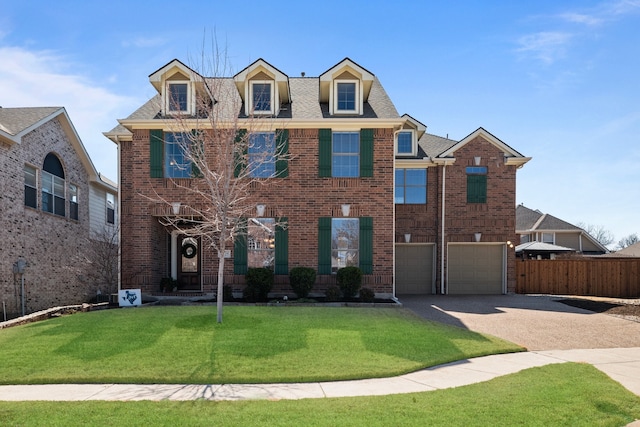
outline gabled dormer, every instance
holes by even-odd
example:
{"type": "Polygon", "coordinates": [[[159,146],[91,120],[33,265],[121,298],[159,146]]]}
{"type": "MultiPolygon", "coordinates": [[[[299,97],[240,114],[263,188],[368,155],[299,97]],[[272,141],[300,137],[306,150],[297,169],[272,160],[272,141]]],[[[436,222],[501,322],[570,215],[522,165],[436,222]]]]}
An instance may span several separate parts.
{"type": "Polygon", "coordinates": [[[208,89],[204,78],[187,66],[175,59],[166,65],[150,75],[149,79],[151,83],[161,95],[162,99],[162,105],[161,107],[163,116],[176,115],[196,115],[198,108],[198,101],[206,100],[207,104],[214,99],[208,89]]]}
{"type": "Polygon", "coordinates": [[[395,132],[394,138],[395,148],[395,155],[399,157],[415,157],[418,152],[418,140],[423,136],[426,131],[426,125],[423,124],[409,115],[405,113],[402,117],[405,121],[401,128],[395,132]]]}
{"type": "Polygon", "coordinates": [[[281,105],[290,103],[290,98],[289,81],[288,76],[262,59],[259,59],[237,74],[233,78],[239,93],[244,103],[244,113],[248,116],[256,115],[277,116],[280,112],[281,105]]]}
{"type": "Polygon", "coordinates": [[[320,75],[320,102],[328,104],[330,115],[363,115],[364,111],[364,103],[367,102],[375,76],[371,73],[348,58],[346,58],[333,67],[320,75]]]}

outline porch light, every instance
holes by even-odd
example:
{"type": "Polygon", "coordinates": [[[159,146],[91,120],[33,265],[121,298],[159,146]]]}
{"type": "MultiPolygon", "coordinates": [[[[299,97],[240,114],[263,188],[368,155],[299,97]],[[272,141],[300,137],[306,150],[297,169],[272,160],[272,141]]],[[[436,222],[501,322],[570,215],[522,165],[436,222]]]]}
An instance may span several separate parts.
{"type": "Polygon", "coordinates": [[[404,234],[405,243],[410,243],[411,239],[411,234],[409,233],[405,233],[407,234],[404,234]]]}
{"type": "Polygon", "coordinates": [[[475,238],[475,242],[479,242],[481,241],[482,233],[478,232],[474,234],[475,238]]]}
{"type": "Polygon", "coordinates": [[[342,204],[341,206],[342,214],[344,217],[348,217],[350,213],[350,204],[342,204]]]}
{"type": "Polygon", "coordinates": [[[265,211],[266,205],[262,204],[258,204],[256,205],[257,215],[259,217],[263,217],[265,213],[265,211]]]}
{"type": "Polygon", "coordinates": [[[179,202],[173,202],[172,204],[171,202],[172,210],[172,211],[174,215],[178,215],[180,213],[181,203],[179,202]]]}

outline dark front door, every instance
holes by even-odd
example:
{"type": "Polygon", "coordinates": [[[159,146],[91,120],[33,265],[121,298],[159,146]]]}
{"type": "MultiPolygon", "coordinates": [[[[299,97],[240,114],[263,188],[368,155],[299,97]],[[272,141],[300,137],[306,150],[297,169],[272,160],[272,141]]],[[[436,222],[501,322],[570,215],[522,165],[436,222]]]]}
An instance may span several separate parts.
{"type": "Polygon", "coordinates": [[[178,275],[179,289],[184,290],[201,291],[200,279],[201,273],[201,239],[192,237],[183,236],[179,236],[178,243],[178,275]]]}

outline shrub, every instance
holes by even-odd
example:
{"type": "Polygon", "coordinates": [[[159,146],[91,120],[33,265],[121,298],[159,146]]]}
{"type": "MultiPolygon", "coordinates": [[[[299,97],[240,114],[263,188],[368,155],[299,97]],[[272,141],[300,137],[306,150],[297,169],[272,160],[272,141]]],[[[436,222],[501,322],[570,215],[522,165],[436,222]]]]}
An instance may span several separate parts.
{"type": "Polygon", "coordinates": [[[359,296],[361,301],[364,302],[370,303],[375,301],[375,292],[370,288],[364,287],[360,289],[359,296]]]}
{"type": "Polygon", "coordinates": [[[357,293],[361,286],[362,278],[362,271],[357,267],[350,266],[342,268],[337,271],[337,283],[345,298],[346,299],[353,299],[357,293]]]}
{"type": "Polygon", "coordinates": [[[233,287],[230,285],[223,285],[223,301],[228,301],[226,302],[232,301],[234,300],[233,291],[233,287]]]}
{"type": "Polygon", "coordinates": [[[245,296],[260,301],[266,301],[268,298],[268,294],[272,288],[274,283],[274,274],[272,270],[268,268],[249,268],[245,277],[247,286],[245,290],[245,296]]]}
{"type": "Polygon", "coordinates": [[[331,302],[339,301],[341,298],[341,293],[340,289],[336,286],[335,285],[331,285],[326,289],[325,293],[326,301],[331,302]]]}
{"type": "Polygon", "coordinates": [[[315,283],[316,277],[316,272],[313,268],[305,267],[293,267],[289,273],[290,285],[298,298],[307,298],[315,283]]]}

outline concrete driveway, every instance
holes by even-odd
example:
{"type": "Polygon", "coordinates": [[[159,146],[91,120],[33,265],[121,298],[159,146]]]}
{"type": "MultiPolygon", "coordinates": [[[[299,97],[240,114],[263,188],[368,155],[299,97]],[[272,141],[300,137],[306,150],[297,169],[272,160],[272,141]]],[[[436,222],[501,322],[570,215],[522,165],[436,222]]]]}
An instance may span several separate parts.
{"type": "Polygon", "coordinates": [[[421,295],[419,296],[400,296],[399,300],[404,306],[424,318],[496,336],[518,344],[531,351],[544,350],[554,350],[640,347],[640,322],[572,307],[557,301],[561,297],[519,295],[473,296],[421,295]]]}

